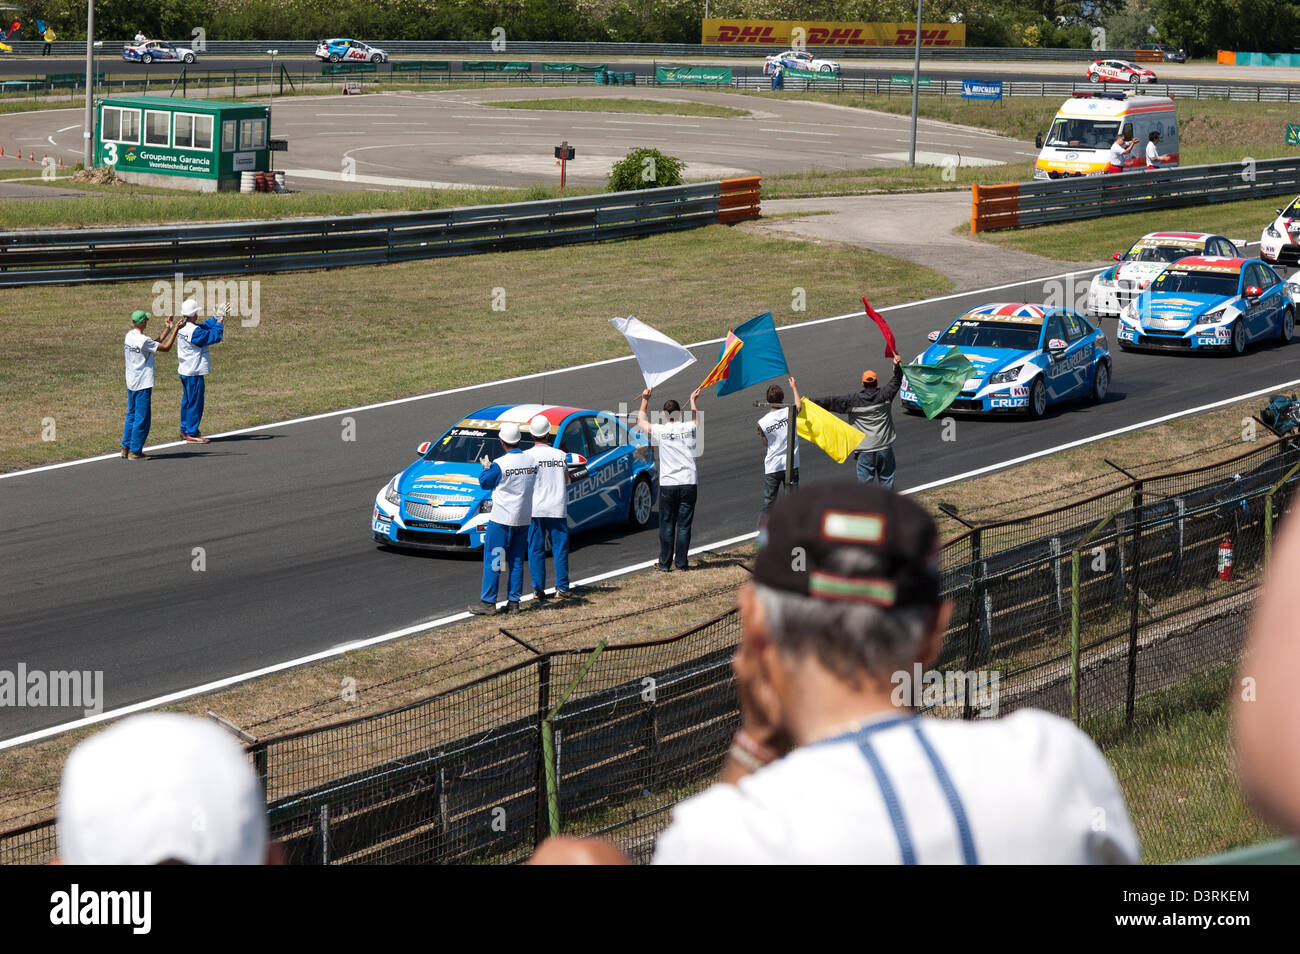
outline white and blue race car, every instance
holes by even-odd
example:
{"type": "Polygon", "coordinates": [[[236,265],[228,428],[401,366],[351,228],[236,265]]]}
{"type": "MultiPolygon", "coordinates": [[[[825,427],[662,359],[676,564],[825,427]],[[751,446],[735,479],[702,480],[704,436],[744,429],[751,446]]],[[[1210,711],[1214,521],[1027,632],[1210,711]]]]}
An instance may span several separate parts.
{"type": "MultiPolygon", "coordinates": [[[[931,345],[915,359],[914,364],[933,365],[956,347],[977,368],[947,410],[953,411],[1027,414],[1035,419],[1043,416],[1051,404],[1082,398],[1101,403],[1107,396],[1111,375],[1111,360],[1104,332],[1076,312],[1041,304],[995,303],[975,307],[955,320],[946,330],[930,332],[931,345]]],[[[905,375],[898,395],[905,410],[917,411],[921,409],[905,375]]]]}
{"type": "Polygon", "coordinates": [[[526,425],[539,413],[551,421],[554,445],[569,454],[568,520],[571,531],[582,531],[609,523],[626,522],[637,529],[647,526],[653,514],[658,474],[652,449],[645,437],[636,435],[613,413],[572,407],[527,404],[491,406],[472,412],[436,440],[424,442],[416,449],[420,457],[390,480],[376,495],[370,524],[374,541],[391,547],[459,551],[480,549],[491,512],[491,492],[480,487],[481,458],[495,459],[504,453],[497,434],[505,422],[519,423],[524,433],[523,448],[532,446],[526,425]]]}
{"type": "Polygon", "coordinates": [[[320,40],[314,55],[320,59],[331,63],[348,62],[361,62],[380,63],[388,61],[388,55],[384,51],[357,40],[348,38],[332,38],[320,40]]]}
{"type": "Polygon", "coordinates": [[[175,45],[165,41],[151,40],[142,43],[127,45],[122,50],[122,57],[124,61],[148,64],[155,62],[182,62],[186,64],[193,64],[197,58],[196,52],[192,49],[175,45]]]}
{"type": "Polygon", "coordinates": [[[1300,300],[1300,286],[1284,281],[1273,268],[1260,260],[1235,257],[1190,256],[1172,263],[1133,301],[1121,312],[1117,332],[1120,348],[1183,351],[1209,349],[1241,355],[1251,342],[1273,339],[1288,343],[1294,335],[1297,304],[1300,300]]]}
{"type": "Polygon", "coordinates": [[[1118,317],[1123,307],[1149,285],[1152,280],[1172,262],[1191,255],[1236,256],[1240,253],[1234,244],[1224,236],[1206,233],[1164,231],[1150,233],[1140,238],[1125,253],[1115,252],[1114,259],[1118,264],[1104,270],[1091,280],[1088,295],[1087,312],[1089,317],[1118,317]]]}
{"type": "Polygon", "coordinates": [[[783,69],[796,69],[838,75],[842,69],[839,62],[816,57],[805,50],[789,50],[782,53],[766,57],[763,70],[763,75],[771,75],[779,67],[783,69]]]}

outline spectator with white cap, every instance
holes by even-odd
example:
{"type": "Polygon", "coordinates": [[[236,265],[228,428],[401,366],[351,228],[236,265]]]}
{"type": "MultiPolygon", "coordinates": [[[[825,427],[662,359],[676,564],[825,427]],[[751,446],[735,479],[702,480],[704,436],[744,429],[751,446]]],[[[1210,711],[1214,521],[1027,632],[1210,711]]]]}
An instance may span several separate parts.
{"type": "MultiPolygon", "coordinates": [[[[674,807],[672,823],[656,842],[655,864],[949,863],[1028,864],[1136,863],[1141,858],[1138,840],[1112,769],[1095,744],[1068,720],[1027,708],[1001,719],[964,720],[920,717],[912,710],[923,687],[911,680],[937,659],[952,606],[941,597],[936,528],[919,505],[872,483],[822,485],[779,500],[771,514],[750,581],[740,589],[741,640],[733,662],[742,721],[715,785],[674,807]]],[[[607,846],[567,839],[539,848],[535,863],[604,863],[612,860],[607,846]]]]}
{"type": "Polygon", "coordinates": [[[125,373],[127,392],[127,402],[120,457],[135,460],[146,459],[143,448],[151,426],[151,397],[155,379],[155,354],[159,351],[167,352],[171,349],[179,329],[172,316],[168,316],[162,333],[158,339],[151,339],[145,333],[151,314],[138,308],[131,315],[132,326],[124,338],[125,373]]]}
{"type": "Polygon", "coordinates": [[[183,325],[178,334],[178,370],[182,391],[180,422],[180,435],[186,442],[207,444],[210,440],[200,434],[200,423],[204,408],[206,375],[210,372],[209,346],[223,340],[226,305],[222,303],[217,313],[200,324],[197,317],[200,309],[196,299],[185,299],[182,305],[183,325]]]}
{"type": "Polygon", "coordinates": [[[529,531],[531,523],[534,485],[538,469],[537,460],[520,448],[521,430],[517,423],[505,422],[500,425],[499,438],[504,454],[491,462],[485,454],[481,461],[485,469],[478,479],[481,487],[492,491],[492,507],[483,542],[483,571],[480,601],[469,606],[469,611],[478,616],[495,614],[501,571],[508,570],[507,612],[519,612],[529,531]]]}
{"type": "Polygon", "coordinates": [[[77,744],[65,762],[59,796],[56,831],[59,862],[76,865],[255,865],[280,861],[279,847],[269,841],[265,803],[261,784],[244,751],[221,727],[197,717],[167,713],[135,715],[77,744]]]}
{"type": "Polygon", "coordinates": [[[535,442],[528,452],[538,463],[532,498],[532,517],[528,534],[528,557],[529,573],[535,599],[540,603],[546,601],[546,547],[550,546],[555,567],[556,589],[555,598],[560,601],[570,599],[569,558],[569,530],[567,516],[568,455],[551,444],[551,423],[543,414],[537,414],[529,422],[529,432],[535,442]]]}

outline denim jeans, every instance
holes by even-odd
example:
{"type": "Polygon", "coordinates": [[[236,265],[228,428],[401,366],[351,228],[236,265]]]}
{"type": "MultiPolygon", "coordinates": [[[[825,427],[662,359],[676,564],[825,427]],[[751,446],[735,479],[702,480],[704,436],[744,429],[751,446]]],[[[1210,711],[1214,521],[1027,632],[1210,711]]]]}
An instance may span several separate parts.
{"type": "Polygon", "coordinates": [[[894,487],[896,464],[893,446],[891,445],[879,450],[858,452],[856,470],[858,480],[862,482],[877,482],[888,489],[894,487]]]}
{"type": "MultiPolygon", "coordinates": [[[[774,473],[764,474],[764,489],[762,509],[759,516],[767,515],[779,494],[780,488],[786,483],[784,470],[774,473]]],[[[791,491],[797,491],[799,483],[799,470],[796,466],[791,472],[791,480],[788,485],[791,491]]]]}
{"type": "Polygon", "coordinates": [[[524,570],[526,560],[529,525],[519,526],[508,526],[489,521],[484,535],[483,572],[480,600],[485,603],[496,603],[499,593],[500,574],[503,570],[508,572],[507,596],[508,602],[517,603],[521,599],[524,570]]]}
{"type": "Polygon", "coordinates": [[[659,565],[665,567],[673,564],[679,569],[687,569],[693,517],[697,499],[697,484],[672,486],[661,486],[659,494],[659,524],[660,548],[659,565]]]}
{"type": "Polygon", "coordinates": [[[570,588],[569,571],[569,529],[566,517],[533,517],[528,533],[528,560],[530,579],[535,593],[546,589],[546,559],[545,548],[548,538],[551,545],[557,591],[566,591],[570,588]]]}
{"type": "Polygon", "coordinates": [[[127,391],[127,404],[121,445],[132,452],[139,453],[142,449],[149,434],[151,422],[151,388],[127,391]]]}

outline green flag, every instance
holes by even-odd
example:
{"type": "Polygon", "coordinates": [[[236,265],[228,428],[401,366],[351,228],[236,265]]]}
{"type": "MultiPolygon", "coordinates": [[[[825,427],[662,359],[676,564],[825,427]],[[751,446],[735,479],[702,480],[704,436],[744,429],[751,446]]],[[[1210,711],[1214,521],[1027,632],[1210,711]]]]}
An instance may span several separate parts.
{"type": "Polygon", "coordinates": [[[917,402],[929,420],[940,414],[950,406],[962,389],[966,381],[975,372],[975,367],[959,349],[954,347],[933,365],[905,365],[904,370],[910,390],[916,395],[917,402]]]}

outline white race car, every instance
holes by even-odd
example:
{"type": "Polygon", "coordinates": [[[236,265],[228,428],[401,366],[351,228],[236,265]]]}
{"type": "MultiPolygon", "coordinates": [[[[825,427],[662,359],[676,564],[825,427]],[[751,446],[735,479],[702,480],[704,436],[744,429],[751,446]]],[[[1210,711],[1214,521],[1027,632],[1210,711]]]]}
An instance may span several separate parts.
{"type": "Polygon", "coordinates": [[[319,41],[315,56],[320,59],[331,63],[348,62],[361,62],[380,63],[388,61],[388,55],[384,51],[357,40],[346,38],[332,38],[319,41]]]}
{"type": "Polygon", "coordinates": [[[1167,231],[1150,233],[1139,239],[1124,253],[1116,252],[1114,258],[1118,264],[1102,271],[1091,282],[1088,294],[1087,313],[1089,317],[1118,317],[1124,307],[1146,288],[1170,263],[1186,256],[1201,255],[1237,257],[1240,253],[1230,240],[1220,235],[1201,233],[1167,231]]]}
{"type": "Polygon", "coordinates": [[[763,70],[764,75],[769,75],[775,72],[778,66],[784,69],[798,69],[838,75],[841,69],[840,64],[835,61],[815,57],[805,50],[791,50],[766,58],[763,70]]]}
{"type": "Polygon", "coordinates": [[[122,60],[147,64],[155,62],[181,62],[187,64],[193,64],[197,58],[196,52],[192,49],[175,45],[167,41],[152,40],[125,46],[122,51],[122,60]]]}
{"type": "Polygon", "coordinates": [[[1098,60],[1090,64],[1086,72],[1087,78],[1091,84],[1113,82],[1139,84],[1144,83],[1155,83],[1157,79],[1154,71],[1123,60],[1098,60]]]}
{"type": "Polygon", "coordinates": [[[1300,197],[1297,197],[1290,205],[1277,209],[1277,217],[1262,231],[1260,243],[1261,248],[1260,257],[1271,264],[1295,267],[1300,264],[1300,197]]]}

